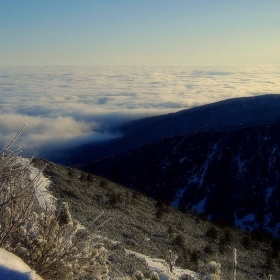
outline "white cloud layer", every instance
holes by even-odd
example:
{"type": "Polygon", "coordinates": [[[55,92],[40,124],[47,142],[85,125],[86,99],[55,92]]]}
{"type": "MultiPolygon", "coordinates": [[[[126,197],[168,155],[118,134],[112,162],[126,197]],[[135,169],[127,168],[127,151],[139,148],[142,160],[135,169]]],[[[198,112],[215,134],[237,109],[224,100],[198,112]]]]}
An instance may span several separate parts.
{"type": "Polygon", "coordinates": [[[188,108],[230,98],[268,94],[280,94],[280,66],[219,66],[215,67],[189,66],[168,67],[120,66],[98,66],[94,67],[0,67],[0,147],[4,147],[26,122],[28,125],[24,133],[17,143],[22,146],[26,153],[42,155],[44,151],[102,139],[116,136],[110,133],[111,128],[129,119],[177,111],[188,108]]]}

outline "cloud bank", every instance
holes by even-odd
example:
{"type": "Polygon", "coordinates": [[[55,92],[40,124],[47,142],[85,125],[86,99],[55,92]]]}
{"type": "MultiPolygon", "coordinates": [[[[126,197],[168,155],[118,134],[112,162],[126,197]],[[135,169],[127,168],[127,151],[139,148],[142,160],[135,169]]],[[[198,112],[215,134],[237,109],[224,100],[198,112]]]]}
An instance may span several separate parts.
{"type": "Polygon", "coordinates": [[[52,151],[64,147],[72,146],[119,136],[112,129],[125,121],[141,117],[168,113],[230,98],[268,94],[280,94],[280,66],[230,66],[204,67],[200,66],[156,67],[133,66],[65,67],[52,67],[0,67],[0,147],[2,148],[9,143],[26,122],[28,126],[16,144],[23,146],[24,154],[45,156],[47,151],[52,151]]]}

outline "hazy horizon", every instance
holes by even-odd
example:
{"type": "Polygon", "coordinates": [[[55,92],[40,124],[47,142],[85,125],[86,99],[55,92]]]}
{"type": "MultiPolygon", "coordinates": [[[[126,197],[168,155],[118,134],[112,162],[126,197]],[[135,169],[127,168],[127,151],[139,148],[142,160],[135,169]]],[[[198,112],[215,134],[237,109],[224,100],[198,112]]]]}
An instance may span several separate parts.
{"type": "Polygon", "coordinates": [[[162,114],[234,97],[238,97],[280,93],[280,1],[270,0],[265,1],[261,0],[143,0],[139,1],[123,0],[115,1],[111,0],[93,1],[86,0],[10,1],[0,0],[0,146],[5,146],[26,122],[27,128],[16,144],[22,145],[25,154],[37,155],[47,151],[117,136],[112,128],[129,120],[141,117],[162,114]]]}
{"type": "Polygon", "coordinates": [[[182,66],[178,67],[170,66],[129,66],[59,67],[55,66],[43,67],[0,67],[0,144],[2,148],[8,144],[25,123],[27,124],[26,130],[14,146],[22,145],[25,156],[40,155],[58,149],[110,138],[118,136],[111,130],[116,126],[130,120],[142,117],[169,113],[230,98],[270,94],[280,94],[280,66],[247,66],[182,66]]]}

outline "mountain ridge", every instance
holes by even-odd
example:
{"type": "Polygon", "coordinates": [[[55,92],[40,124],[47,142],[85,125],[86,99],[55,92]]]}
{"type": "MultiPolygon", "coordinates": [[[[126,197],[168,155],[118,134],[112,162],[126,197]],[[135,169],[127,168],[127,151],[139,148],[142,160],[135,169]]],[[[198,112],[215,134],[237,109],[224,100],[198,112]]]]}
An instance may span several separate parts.
{"type": "Polygon", "coordinates": [[[114,132],[124,136],[110,140],[86,144],[62,151],[58,151],[50,156],[49,160],[70,166],[74,165],[87,163],[91,161],[100,159],[122,153],[148,143],[152,143],[158,141],[163,138],[179,135],[186,135],[193,132],[202,131],[207,131],[215,129],[228,130],[236,129],[241,126],[249,126],[280,121],[280,95],[276,94],[229,99],[184,110],[174,113],[135,120],[116,128],[114,132]]]}

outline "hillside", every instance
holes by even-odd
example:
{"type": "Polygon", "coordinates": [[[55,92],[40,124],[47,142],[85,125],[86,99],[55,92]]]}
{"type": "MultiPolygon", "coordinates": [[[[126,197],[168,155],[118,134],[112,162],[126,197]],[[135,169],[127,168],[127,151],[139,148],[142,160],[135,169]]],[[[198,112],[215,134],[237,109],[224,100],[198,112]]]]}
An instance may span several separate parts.
{"type": "Polygon", "coordinates": [[[148,143],[153,143],[162,139],[162,138],[180,135],[187,135],[190,133],[201,131],[209,131],[217,129],[222,130],[230,130],[242,127],[257,125],[276,121],[280,121],[280,95],[273,95],[268,95],[229,99],[214,103],[183,110],[178,112],[136,120],[117,128],[114,132],[123,136],[121,137],[107,141],[91,143],[70,149],[58,151],[48,158],[52,161],[68,165],[82,164],[107,157],[122,153],[148,143]]]}
{"type": "MultiPolygon", "coordinates": [[[[51,183],[49,189],[54,196],[68,203],[73,218],[77,219],[93,230],[92,223],[95,217],[103,211],[105,220],[109,217],[113,217],[106,225],[98,229],[97,233],[106,245],[110,252],[109,261],[110,276],[114,279],[121,279],[121,277],[132,275],[134,271],[139,269],[148,274],[148,268],[144,261],[127,254],[125,248],[155,258],[166,259],[170,248],[178,257],[175,265],[205,274],[205,264],[209,261],[214,260],[222,263],[222,279],[232,279],[232,248],[238,248],[238,263],[237,274],[239,279],[265,279],[270,272],[276,280],[280,278],[279,264],[280,260],[276,251],[280,249],[278,241],[273,241],[266,235],[256,231],[253,235],[222,225],[214,225],[207,221],[204,216],[178,211],[172,207],[136,192],[96,176],[87,174],[77,170],[48,162],[43,174],[50,179],[51,183]]],[[[33,161],[36,168],[45,165],[46,160],[36,159],[33,161]]]]}
{"type": "Polygon", "coordinates": [[[213,220],[219,219],[231,225],[241,226],[247,230],[257,228],[266,229],[278,236],[280,232],[280,212],[278,203],[280,199],[280,178],[279,174],[280,162],[280,123],[265,124],[231,130],[223,131],[218,130],[193,133],[186,136],[180,136],[165,138],[155,143],[144,145],[139,148],[126,153],[80,166],[82,170],[102,176],[130,188],[150,195],[155,198],[169,201],[176,207],[186,207],[190,212],[195,210],[199,213],[203,213],[213,220]]]}

